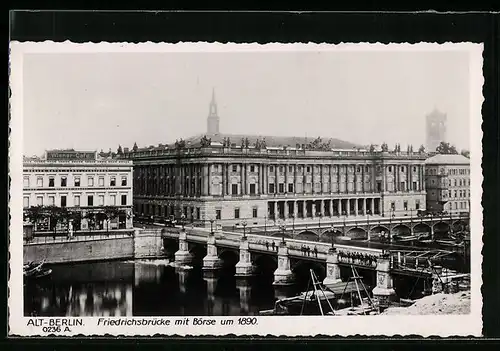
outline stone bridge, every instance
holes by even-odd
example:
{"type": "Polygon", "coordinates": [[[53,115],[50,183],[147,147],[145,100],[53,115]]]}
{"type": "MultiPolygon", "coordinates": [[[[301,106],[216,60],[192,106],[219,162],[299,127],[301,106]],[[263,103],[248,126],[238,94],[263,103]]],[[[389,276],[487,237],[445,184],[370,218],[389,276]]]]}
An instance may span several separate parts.
{"type": "Polygon", "coordinates": [[[250,226],[244,229],[239,228],[235,230],[240,233],[244,230],[249,233],[264,234],[272,236],[319,242],[331,242],[334,237],[341,236],[348,237],[352,239],[370,239],[375,236],[388,235],[391,237],[395,235],[401,236],[424,235],[428,235],[433,239],[436,234],[444,234],[452,232],[463,231],[469,226],[469,217],[456,216],[428,217],[397,217],[389,218],[379,217],[375,219],[371,217],[354,219],[348,218],[341,219],[334,221],[318,221],[306,223],[294,223],[290,220],[283,221],[280,225],[262,226],[250,226]]]}
{"type": "Polygon", "coordinates": [[[314,242],[284,237],[279,238],[252,234],[243,234],[232,232],[212,232],[204,228],[166,228],[161,230],[163,238],[177,240],[179,245],[175,255],[175,262],[179,265],[185,265],[190,263],[195,255],[203,254],[203,269],[207,271],[218,270],[221,266],[223,260],[228,259],[227,255],[232,255],[237,277],[247,277],[255,274],[255,268],[261,258],[274,261],[274,286],[284,286],[293,284],[294,274],[294,266],[304,261],[312,261],[326,266],[324,285],[329,285],[341,282],[340,266],[351,266],[376,271],[377,279],[377,285],[373,291],[375,297],[384,300],[393,297],[395,293],[393,286],[392,271],[393,262],[395,253],[390,253],[380,249],[332,243],[314,242]]]}

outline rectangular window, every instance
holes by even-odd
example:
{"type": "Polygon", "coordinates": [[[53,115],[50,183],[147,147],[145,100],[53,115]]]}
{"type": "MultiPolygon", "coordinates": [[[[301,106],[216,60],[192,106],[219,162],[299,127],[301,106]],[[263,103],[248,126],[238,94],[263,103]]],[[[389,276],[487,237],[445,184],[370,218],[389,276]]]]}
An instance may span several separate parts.
{"type": "Polygon", "coordinates": [[[23,197],[23,206],[24,208],[28,208],[29,206],[29,197],[23,197]]]}
{"type": "Polygon", "coordinates": [[[113,176],[110,180],[110,186],[116,186],[116,178],[114,177],[113,176]]]}
{"type": "Polygon", "coordinates": [[[123,206],[127,205],[127,195],[121,195],[121,205],[123,206]]]}
{"type": "Polygon", "coordinates": [[[66,187],[67,185],[67,177],[63,176],[65,177],[61,177],[61,187],[66,187]]]}
{"type": "Polygon", "coordinates": [[[258,209],[257,208],[253,208],[252,210],[252,214],[253,218],[257,218],[258,213],[258,209]]]}
{"type": "Polygon", "coordinates": [[[256,166],[252,165],[250,167],[250,172],[255,172],[255,167],[256,166]]]}
{"type": "Polygon", "coordinates": [[[196,219],[200,220],[201,218],[201,212],[199,207],[197,207],[196,210],[196,219]]]}
{"type": "Polygon", "coordinates": [[[369,166],[365,166],[365,172],[369,172],[369,166]]]}
{"type": "Polygon", "coordinates": [[[88,206],[93,206],[93,195],[88,195],[88,200],[87,202],[88,206]]]}
{"type": "Polygon", "coordinates": [[[49,203],[48,201],[49,206],[55,206],[55,196],[50,196],[48,197],[49,203]]]}
{"type": "Polygon", "coordinates": [[[61,207],[66,207],[67,205],[67,197],[63,195],[61,197],[61,207]]]}
{"type": "Polygon", "coordinates": [[[391,202],[391,210],[394,211],[395,211],[395,202],[391,202]]]}
{"type": "Polygon", "coordinates": [[[237,165],[232,165],[232,172],[237,172],[237,165]]]}
{"type": "Polygon", "coordinates": [[[356,172],[360,173],[358,172],[361,172],[361,170],[360,166],[357,166],[356,171],[356,172]]]}
{"type": "Polygon", "coordinates": [[[284,171],[284,167],[282,166],[279,167],[279,172],[283,173],[282,172],[284,171]]]}
{"type": "Polygon", "coordinates": [[[406,189],[405,182],[401,182],[400,185],[400,190],[402,191],[406,191],[406,189]]]}
{"type": "Polygon", "coordinates": [[[123,176],[121,179],[121,186],[127,186],[127,177],[123,176]]]}
{"type": "Polygon", "coordinates": [[[238,185],[236,184],[232,184],[231,187],[232,191],[232,195],[237,195],[238,193],[238,185]]]}
{"type": "Polygon", "coordinates": [[[308,173],[312,172],[311,171],[311,167],[309,166],[307,166],[306,171],[308,173]]]}
{"type": "Polygon", "coordinates": [[[415,180],[413,183],[413,190],[415,191],[419,190],[417,188],[417,183],[415,180]]]}
{"type": "Polygon", "coordinates": [[[389,166],[388,168],[388,172],[392,172],[392,166],[389,166]]]}
{"type": "Polygon", "coordinates": [[[216,209],[216,220],[221,220],[221,209],[216,209]]]}
{"type": "Polygon", "coordinates": [[[284,183],[279,183],[279,193],[284,193],[284,183]]]}
{"type": "Polygon", "coordinates": [[[103,187],[104,185],[104,177],[99,177],[98,182],[98,186],[103,187]]]}
{"type": "Polygon", "coordinates": [[[405,167],[403,166],[401,166],[401,172],[405,172],[405,167]]]}
{"type": "Polygon", "coordinates": [[[454,197],[457,198],[457,190],[455,190],[454,193],[454,197]]]}
{"type": "Polygon", "coordinates": [[[234,217],[235,219],[239,219],[240,217],[240,210],[239,208],[235,208],[234,211],[234,217]]]}
{"type": "Polygon", "coordinates": [[[382,183],[379,181],[377,181],[377,192],[382,192],[382,183]]]}
{"type": "Polygon", "coordinates": [[[80,179],[79,177],[75,177],[74,180],[74,186],[76,187],[80,187],[80,179]]]}
{"type": "Polygon", "coordinates": [[[419,200],[416,200],[415,207],[416,210],[419,210],[420,208],[420,204],[419,200]]]}
{"type": "Polygon", "coordinates": [[[110,203],[111,201],[110,205],[115,206],[116,206],[116,195],[110,195],[110,203]]]}
{"type": "Polygon", "coordinates": [[[255,195],[256,185],[257,184],[250,184],[250,193],[251,195],[255,195]]]}
{"type": "Polygon", "coordinates": [[[23,180],[23,187],[27,188],[28,186],[29,188],[29,177],[24,177],[23,180]]]}
{"type": "Polygon", "coordinates": [[[275,193],[275,185],[274,183],[270,183],[269,186],[269,193],[275,193]]]}
{"type": "Polygon", "coordinates": [[[294,184],[293,183],[289,183],[288,186],[288,192],[293,193],[294,191],[293,186],[294,188],[294,184]]]}
{"type": "Polygon", "coordinates": [[[88,186],[94,186],[94,179],[93,177],[89,177],[88,180],[88,186]]]}
{"type": "Polygon", "coordinates": [[[413,166],[413,172],[414,172],[418,171],[416,170],[416,166],[413,166]]]}
{"type": "Polygon", "coordinates": [[[43,178],[41,177],[37,177],[37,187],[42,187],[43,185],[43,178]]]}
{"type": "Polygon", "coordinates": [[[104,206],[104,195],[99,195],[98,198],[98,205],[100,206],[104,206]]]}
{"type": "Polygon", "coordinates": [[[49,179],[49,187],[53,187],[55,186],[54,183],[54,179],[55,178],[51,177],[49,179]]]}
{"type": "Polygon", "coordinates": [[[403,204],[404,206],[404,210],[407,211],[408,209],[408,202],[406,201],[405,200],[403,204]]]}
{"type": "Polygon", "coordinates": [[[293,166],[289,166],[288,169],[288,170],[291,174],[293,171],[293,166]]]}
{"type": "Polygon", "coordinates": [[[80,205],[80,197],[79,195],[75,195],[74,200],[74,205],[75,207],[79,207],[80,205]]]}
{"type": "Polygon", "coordinates": [[[37,196],[37,205],[39,206],[43,206],[43,196],[37,196]]]}

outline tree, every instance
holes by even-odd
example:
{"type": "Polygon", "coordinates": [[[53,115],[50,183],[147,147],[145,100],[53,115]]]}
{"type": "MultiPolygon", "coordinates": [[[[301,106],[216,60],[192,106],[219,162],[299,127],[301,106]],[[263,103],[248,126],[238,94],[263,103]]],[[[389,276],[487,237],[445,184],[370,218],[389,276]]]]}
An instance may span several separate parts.
{"type": "Polygon", "coordinates": [[[137,145],[135,141],[132,149],[133,151],[137,151],[138,150],[138,146],[137,145]]]}
{"type": "Polygon", "coordinates": [[[107,206],[103,209],[102,213],[106,219],[106,232],[110,231],[109,230],[109,221],[110,221],[117,218],[119,216],[120,212],[120,211],[117,207],[111,206],[107,206]]]}
{"type": "Polygon", "coordinates": [[[87,220],[89,231],[92,231],[95,227],[96,216],[95,213],[91,212],[87,212],[83,218],[87,220]]]}
{"type": "Polygon", "coordinates": [[[44,207],[40,205],[36,206],[32,206],[28,208],[24,211],[24,216],[30,223],[34,225],[34,226],[33,230],[36,231],[38,222],[43,219],[46,218],[46,215],[44,207]]]}
{"type": "Polygon", "coordinates": [[[461,155],[463,155],[465,157],[470,158],[470,152],[469,150],[465,150],[465,149],[461,151],[461,155]]]}
{"type": "Polygon", "coordinates": [[[67,209],[65,208],[54,206],[49,206],[45,208],[50,219],[50,224],[53,230],[54,234],[57,232],[57,224],[60,223],[64,222],[68,220],[69,216],[67,209]]]}
{"type": "Polygon", "coordinates": [[[436,152],[439,154],[458,154],[458,153],[455,146],[451,145],[449,144],[451,143],[443,142],[443,140],[437,148],[436,147],[436,152]]]}

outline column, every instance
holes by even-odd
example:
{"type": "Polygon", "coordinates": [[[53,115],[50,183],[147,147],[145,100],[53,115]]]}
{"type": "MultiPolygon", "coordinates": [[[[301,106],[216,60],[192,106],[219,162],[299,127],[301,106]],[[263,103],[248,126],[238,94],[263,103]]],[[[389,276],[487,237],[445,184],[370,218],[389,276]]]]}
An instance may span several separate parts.
{"type": "Polygon", "coordinates": [[[278,250],[278,267],[274,274],[274,281],[273,285],[289,285],[293,284],[293,274],[290,268],[290,263],[288,255],[288,249],[285,243],[280,243],[278,250]]]}
{"type": "Polygon", "coordinates": [[[225,163],[222,163],[222,180],[221,184],[222,190],[222,196],[225,196],[226,194],[226,167],[227,167],[225,163]]]}
{"type": "Polygon", "coordinates": [[[340,165],[336,165],[335,168],[336,166],[337,174],[337,193],[340,193],[341,190],[340,185],[341,184],[340,177],[341,179],[340,174],[341,174],[340,171],[340,165]]]}
{"type": "Polygon", "coordinates": [[[333,165],[331,164],[329,164],[329,189],[331,195],[333,191],[333,165]]]}
{"type": "Polygon", "coordinates": [[[205,178],[204,176],[205,182],[205,187],[203,193],[205,195],[211,195],[211,164],[206,164],[208,165],[204,165],[204,174],[206,174],[205,178]]]}
{"type": "Polygon", "coordinates": [[[275,194],[278,194],[279,176],[279,166],[277,163],[275,166],[275,194]]]}
{"type": "Polygon", "coordinates": [[[303,164],[305,165],[302,165],[302,170],[303,168],[302,175],[302,193],[305,194],[306,192],[306,169],[307,165],[303,164]]]}
{"type": "Polygon", "coordinates": [[[293,166],[294,168],[293,180],[294,184],[294,194],[297,194],[298,190],[297,191],[299,182],[298,180],[299,178],[298,171],[298,165],[296,164],[293,166]]]}
{"type": "Polygon", "coordinates": [[[268,194],[268,165],[264,164],[266,165],[263,165],[263,178],[264,194],[268,194]]]}
{"type": "Polygon", "coordinates": [[[353,192],[356,194],[358,192],[357,187],[358,176],[357,175],[357,169],[358,165],[355,164],[353,167],[354,167],[353,178],[353,192]]]}
{"type": "Polygon", "coordinates": [[[325,216],[324,209],[325,208],[324,204],[324,200],[320,199],[322,200],[318,200],[320,201],[318,202],[320,207],[319,212],[322,218],[323,217],[325,216]]]}
{"type": "Polygon", "coordinates": [[[333,215],[333,199],[330,199],[329,202],[329,216],[332,217],[333,215]]]}
{"type": "Polygon", "coordinates": [[[340,268],[338,262],[338,253],[335,248],[331,248],[328,252],[326,260],[326,265],[327,267],[326,272],[326,276],[323,282],[325,286],[337,284],[342,282],[340,268]]]}
{"type": "Polygon", "coordinates": [[[179,247],[178,251],[175,252],[175,263],[180,265],[184,265],[190,262],[192,258],[192,257],[189,251],[187,239],[187,235],[185,230],[181,230],[180,234],[179,235],[179,247]]]}
{"type": "Polygon", "coordinates": [[[374,299],[376,299],[380,307],[387,307],[391,301],[393,301],[396,296],[395,289],[394,291],[392,277],[390,273],[390,258],[387,254],[387,256],[379,256],[377,259],[377,265],[376,269],[377,273],[377,283],[376,287],[372,291],[374,299]]]}
{"type": "Polygon", "coordinates": [[[367,203],[367,199],[365,197],[363,200],[363,207],[364,215],[368,215],[367,203]]]}
{"type": "Polygon", "coordinates": [[[356,198],[352,201],[354,201],[354,208],[355,216],[358,216],[358,199],[356,198]]]}
{"type": "Polygon", "coordinates": [[[311,218],[315,218],[317,210],[316,207],[316,203],[313,199],[311,202],[311,218]]]}
{"type": "Polygon", "coordinates": [[[323,165],[321,165],[323,164],[319,165],[320,175],[320,193],[322,194],[324,191],[323,186],[324,178],[323,174],[324,168],[323,170],[323,165]]]}
{"type": "Polygon", "coordinates": [[[285,176],[284,183],[284,193],[287,194],[288,190],[288,169],[289,165],[287,164],[284,165],[285,169],[285,173],[284,171],[285,176]]]}
{"type": "Polygon", "coordinates": [[[247,277],[253,275],[253,267],[249,250],[249,244],[247,238],[242,238],[240,243],[239,252],[239,260],[236,266],[236,270],[235,277],[247,277]]]}
{"type": "Polygon", "coordinates": [[[342,214],[341,204],[342,200],[340,199],[338,199],[337,202],[337,210],[338,216],[341,216],[342,214]]]}
{"type": "Polygon", "coordinates": [[[315,192],[315,166],[314,163],[311,167],[311,189],[313,195],[315,192]]]}
{"type": "Polygon", "coordinates": [[[225,182],[226,194],[229,195],[230,195],[229,182],[229,169],[231,165],[230,164],[226,164],[226,171],[225,182]]]}
{"type": "Polygon", "coordinates": [[[241,173],[240,178],[240,182],[241,186],[240,193],[241,195],[245,195],[247,194],[246,187],[246,164],[243,164],[242,162],[240,173],[241,173]]]}
{"type": "Polygon", "coordinates": [[[221,265],[221,261],[218,256],[217,251],[215,235],[212,233],[210,233],[207,238],[207,253],[205,257],[203,259],[203,270],[214,270],[219,269],[221,265]]]}
{"type": "Polygon", "coordinates": [[[292,202],[294,207],[293,209],[294,217],[296,220],[298,217],[298,201],[294,201],[292,202]]]}

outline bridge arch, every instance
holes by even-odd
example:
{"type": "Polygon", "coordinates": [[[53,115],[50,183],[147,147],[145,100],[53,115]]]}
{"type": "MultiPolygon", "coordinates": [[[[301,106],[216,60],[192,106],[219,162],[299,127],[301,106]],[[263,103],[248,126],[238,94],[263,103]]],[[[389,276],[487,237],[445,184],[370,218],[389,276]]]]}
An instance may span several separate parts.
{"type": "MultiPolygon", "coordinates": [[[[321,283],[326,277],[326,265],[327,264],[311,260],[299,259],[298,260],[292,259],[291,262],[291,269],[294,274],[296,284],[303,290],[307,289],[307,286],[311,277],[310,272],[311,268],[321,283]]],[[[312,285],[308,287],[311,291],[313,289],[312,285]]]]}
{"type": "Polygon", "coordinates": [[[453,222],[452,221],[451,228],[455,231],[460,231],[465,229],[467,225],[467,223],[463,220],[460,219],[453,222]]]}
{"type": "Polygon", "coordinates": [[[404,224],[398,224],[393,227],[392,232],[393,235],[407,236],[411,235],[411,230],[409,226],[404,224]]]}
{"type": "Polygon", "coordinates": [[[332,230],[325,230],[321,235],[319,239],[320,242],[332,242],[333,239],[334,241],[336,237],[341,236],[344,234],[339,230],[330,231],[332,230]]]}
{"type": "Polygon", "coordinates": [[[370,228],[370,234],[372,235],[379,236],[383,234],[386,235],[389,233],[389,228],[383,225],[378,224],[370,228]]]}
{"type": "Polygon", "coordinates": [[[225,249],[219,249],[218,253],[218,257],[221,259],[223,268],[224,267],[235,267],[236,264],[239,260],[239,253],[237,250],[229,249],[223,248],[225,249]]]}
{"type": "Polygon", "coordinates": [[[352,239],[367,239],[367,234],[366,230],[360,227],[353,227],[347,231],[346,235],[352,239]]]}
{"type": "Polygon", "coordinates": [[[254,254],[252,260],[255,268],[255,272],[256,276],[261,276],[272,277],[275,271],[278,267],[278,260],[276,255],[264,254],[254,254]]]}
{"type": "Polygon", "coordinates": [[[295,239],[300,240],[312,241],[316,242],[320,239],[318,235],[315,232],[308,230],[298,233],[295,237],[295,239]]]}
{"type": "Polygon", "coordinates": [[[449,231],[450,227],[449,223],[443,221],[439,221],[433,225],[434,232],[437,233],[446,233],[449,231]]]}
{"type": "Polygon", "coordinates": [[[285,233],[281,232],[275,232],[270,235],[273,237],[281,237],[279,238],[283,237],[286,238],[291,239],[293,238],[291,234],[286,232],[285,233]]]}
{"type": "Polygon", "coordinates": [[[192,261],[197,263],[202,262],[203,258],[206,256],[207,252],[207,247],[204,245],[199,244],[189,243],[188,247],[193,259],[194,260],[192,261]]]}
{"type": "Polygon", "coordinates": [[[431,232],[431,227],[428,223],[420,222],[422,223],[418,223],[413,226],[413,231],[415,235],[429,233],[431,232]]]}

